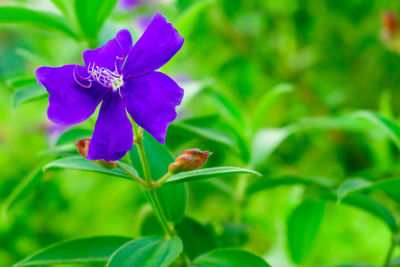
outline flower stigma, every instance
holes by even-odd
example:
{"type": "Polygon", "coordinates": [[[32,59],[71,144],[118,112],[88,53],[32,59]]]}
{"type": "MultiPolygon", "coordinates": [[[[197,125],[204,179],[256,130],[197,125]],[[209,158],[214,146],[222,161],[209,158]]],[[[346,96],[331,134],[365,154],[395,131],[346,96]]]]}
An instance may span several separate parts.
{"type": "Polygon", "coordinates": [[[96,66],[95,63],[90,63],[87,69],[89,75],[88,77],[84,77],[79,74],[76,66],[73,72],[74,78],[77,84],[85,88],[91,88],[93,81],[106,88],[112,88],[113,92],[115,92],[120,89],[123,84],[123,80],[122,76],[118,71],[117,65],[115,63],[115,70],[113,71],[103,67],[96,66]]]}

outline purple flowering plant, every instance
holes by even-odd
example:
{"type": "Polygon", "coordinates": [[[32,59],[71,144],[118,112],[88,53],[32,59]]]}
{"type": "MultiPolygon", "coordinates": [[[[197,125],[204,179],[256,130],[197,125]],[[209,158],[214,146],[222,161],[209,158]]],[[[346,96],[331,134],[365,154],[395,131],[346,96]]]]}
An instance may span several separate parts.
{"type": "Polygon", "coordinates": [[[152,135],[159,143],[164,143],[168,126],[177,116],[175,107],[180,104],[183,96],[183,89],[165,74],[156,71],[173,57],[183,45],[184,39],[162,15],[157,14],[140,39],[132,47],[132,37],[128,30],[120,30],[115,37],[99,48],[85,51],[83,55],[85,66],[71,64],[60,67],[41,67],[36,70],[36,76],[39,84],[45,87],[49,94],[49,107],[47,112],[49,119],[55,123],[68,126],[80,123],[90,117],[95,111],[97,106],[102,102],[88,154],[86,159],[111,161],[120,160],[133,146],[133,134],[132,125],[126,113],[126,110],[137,124],[152,135]]]}
{"type": "MultiPolygon", "coordinates": [[[[106,261],[108,266],[170,266],[191,266],[196,260],[190,245],[185,245],[175,225],[184,221],[187,199],[186,182],[231,174],[259,174],[253,171],[241,168],[227,167],[201,168],[206,162],[211,152],[195,149],[188,149],[175,159],[164,146],[169,125],[177,118],[176,107],[181,104],[185,90],[166,74],[157,70],[164,66],[181,48],[185,40],[165,17],[158,12],[134,45],[131,33],[126,29],[119,30],[114,37],[98,48],[85,50],[83,54],[83,64],[69,64],[58,67],[43,66],[36,69],[35,74],[37,83],[48,92],[48,101],[47,118],[56,125],[71,128],[58,136],[57,144],[75,141],[75,155],[58,158],[46,164],[43,169],[65,168],[96,172],[128,179],[135,182],[141,186],[163,233],[159,236],[149,236],[136,239],[120,236],[102,236],[72,240],[50,247],[19,262],[16,266],[40,264],[106,261]],[[73,127],[93,117],[98,106],[100,106],[92,135],[87,137],[88,130],[81,132],[73,127]]],[[[240,258],[240,262],[246,262],[245,257],[262,264],[258,266],[269,266],[265,261],[252,254],[242,251],[230,251],[228,257],[244,254],[245,258],[240,258]]],[[[93,36],[97,36],[96,30],[86,29],[84,23],[81,30],[88,33],[88,45],[93,46],[93,36]]],[[[98,2],[92,2],[93,8],[98,2]]],[[[82,16],[78,21],[85,21],[82,16]]]]}

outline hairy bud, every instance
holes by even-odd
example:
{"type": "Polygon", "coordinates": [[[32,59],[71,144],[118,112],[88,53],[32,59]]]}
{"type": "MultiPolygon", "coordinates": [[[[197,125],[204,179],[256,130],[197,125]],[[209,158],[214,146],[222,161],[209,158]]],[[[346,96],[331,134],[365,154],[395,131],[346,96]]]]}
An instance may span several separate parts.
{"type": "Polygon", "coordinates": [[[184,151],[180,156],[176,158],[175,162],[174,162],[170,164],[168,169],[169,173],[174,174],[181,172],[189,171],[194,170],[204,165],[210,154],[210,152],[206,151],[202,151],[198,149],[192,149],[184,151]]]}
{"type": "MultiPolygon", "coordinates": [[[[89,147],[91,140],[91,138],[84,138],[75,143],[75,144],[78,149],[79,152],[85,159],[88,153],[89,147]]],[[[117,166],[117,162],[115,161],[106,161],[104,159],[100,160],[97,160],[91,161],[102,166],[108,169],[114,168],[117,166]]]]}

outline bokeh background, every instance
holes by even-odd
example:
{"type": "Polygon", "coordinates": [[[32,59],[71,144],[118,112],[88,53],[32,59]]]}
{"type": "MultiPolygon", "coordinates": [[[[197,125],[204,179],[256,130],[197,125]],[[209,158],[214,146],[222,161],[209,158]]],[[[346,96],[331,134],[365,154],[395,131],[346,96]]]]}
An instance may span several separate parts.
{"type": "MultiPolygon", "coordinates": [[[[197,148],[214,152],[206,166],[230,166],[249,167],[261,172],[265,177],[227,177],[188,184],[187,216],[205,225],[214,234],[209,246],[238,246],[262,256],[273,266],[348,266],[352,264],[365,264],[357,266],[382,266],[394,235],[384,220],[363,209],[336,201],[325,201],[318,189],[305,185],[284,185],[249,194],[244,191],[259,180],[288,175],[303,177],[318,177],[327,181],[334,193],[347,178],[358,177],[372,181],[399,176],[399,151],[387,134],[369,125],[359,124],[348,115],[361,110],[376,111],[395,121],[400,111],[400,59],[396,43],[397,29],[381,23],[386,10],[400,12],[400,2],[385,0],[300,0],[261,0],[241,1],[231,0],[197,1],[193,0],[159,1],[141,1],[131,6],[119,3],[101,29],[97,39],[73,38],[50,28],[24,23],[0,23],[0,201],[4,206],[16,187],[38,168],[53,159],[68,154],[78,154],[72,145],[56,146],[57,137],[66,129],[51,124],[46,118],[47,100],[45,90],[34,83],[34,69],[40,66],[57,66],[82,62],[81,53],[85,49],[103,44],[121,28],[130,29],[136,41],[154,14],[160,11],[186,39],[183,48],[163,70],[175,78],[185,90],[185,100],[179,111],[179,119],[169,128],[167,146],[176,157],[183,149],[197,148]],[[322,204],[322,218],[315,235],[297,259],[288,245],[288,217],[305,198],[322,204]]],[[[9,266],[37,250],[56,242],[73,238],[97,235],[115,235],[138,236],[157,232],[157,226],[141,191],[135,184],[103,175],[69,170],[47,172],[29,186],[10,207],[3,208],[0,223],[0,266],[9,266]]],[[[21,6],[62,15],[53,2],[67,3],[64,15],[68,25],[79,32],[79,25],[69,1],[0,1],[1,5],[21,6]]],[[[367,194],[388,209],[396,220],[400,214],[399,203],[381,193],[367,194]]],[[[84,129],[93,129],[95,117],[76,127],[84,129]]],[[[309,231],[306,224],[299,231],[309,231]]],[[[396,247],[393,256],[400,255],[396,247]]]]}

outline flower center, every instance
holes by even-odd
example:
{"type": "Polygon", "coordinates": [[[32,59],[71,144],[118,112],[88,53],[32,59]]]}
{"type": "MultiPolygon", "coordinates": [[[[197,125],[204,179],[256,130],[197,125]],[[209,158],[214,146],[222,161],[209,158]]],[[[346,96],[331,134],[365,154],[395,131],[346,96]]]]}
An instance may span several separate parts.
{"type": "Polygon", "coordinates": [[[117,92],[123,84],[123,80],[122,76],[119,72],[116,65],[114,71],[110,71],[109,69],[101,67],[95,65],[95,63],[88,65],[87,71],[89,75],[88,77],[82,77],[78,72],[76,68],[75,68],[73,73],[75,81],[81,86],[87,88],[91,87],[93,81],[104,87],[108,88],[112,88],[113,92],[117,92]],[[87,81],[88,84],[85,84],[79,80],[87,81]],[[78,81],[77,76],[79,79],[78,81]]]}

